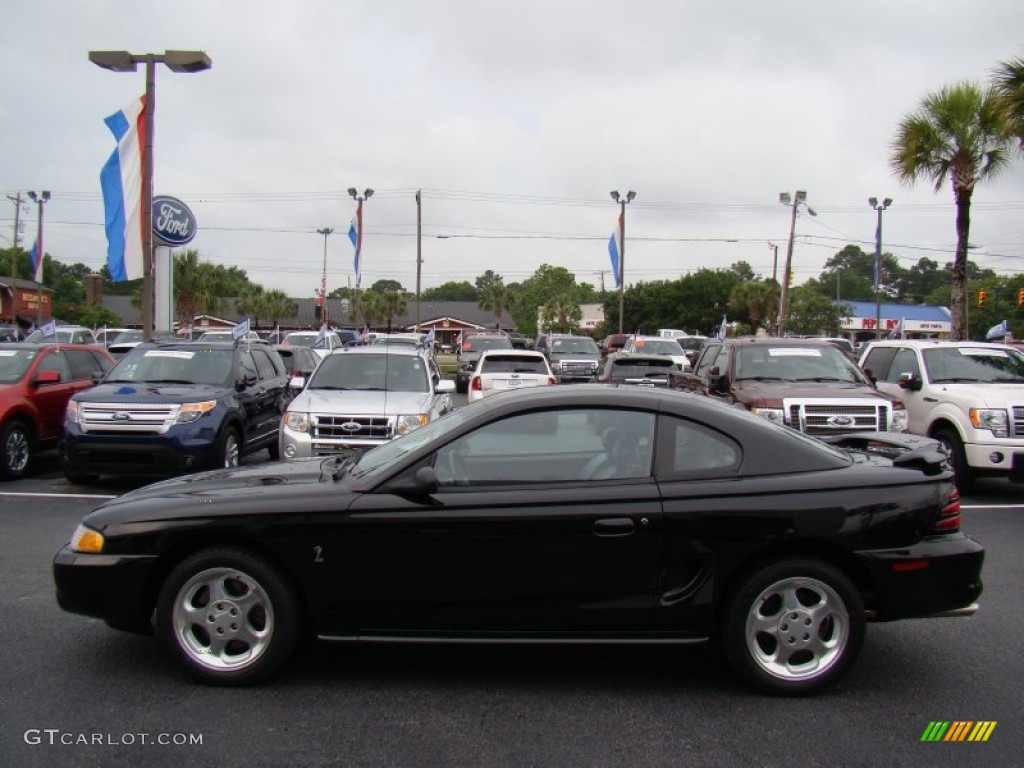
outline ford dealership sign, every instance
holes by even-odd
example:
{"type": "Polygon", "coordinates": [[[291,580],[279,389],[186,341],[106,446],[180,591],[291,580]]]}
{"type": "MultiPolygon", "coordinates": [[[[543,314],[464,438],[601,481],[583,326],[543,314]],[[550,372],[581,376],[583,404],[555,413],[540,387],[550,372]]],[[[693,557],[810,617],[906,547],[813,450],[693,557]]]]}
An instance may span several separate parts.
{"type": "Polygon", "coordinates": [[[167,244],[173,246],[185,245],[193,239],[196,231],[196,220],[190,209],[182,202],[175,198],[167,196],[155,196],[153,200],[153,234],[167,244]]]}

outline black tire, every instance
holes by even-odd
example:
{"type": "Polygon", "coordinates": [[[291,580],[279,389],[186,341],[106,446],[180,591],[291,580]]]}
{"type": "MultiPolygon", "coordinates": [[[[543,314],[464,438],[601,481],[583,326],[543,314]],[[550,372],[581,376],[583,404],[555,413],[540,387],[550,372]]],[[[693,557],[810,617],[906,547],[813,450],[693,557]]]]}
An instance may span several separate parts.
{"type": "Polygon", "coordinates": [[[301,634],[301,617],[298,601],[288,583],[278,569],[253,553],[236,548],[214,548],[200,551],[185,559],[173,569],[161,587],[156,608],[156,633],[195,677],[206,684],[239,686],[256,683],[274,673],[292,656],[301,634]]]}
{"type": "Polygon", "coordinates": [[[722,623],[723,648],[730,663],[745,682],[772,694],[791,696],[814,694],[833,684],[851,667],[860,651],[865,633],[865,619],[862,598],[850,580],[837,568],[826,562],[809,558],[795,558],[772,562],[748,576],[738,587],[728,601],[722,623]]]}
{"type": "Polygon", "coordinates": [[[242,446],[237,428],[230,426],[225,429],[221,435],[217,445],[216,458],[216,468],[225,468],[238,467],[240,460],[242,446]]]}
{"type": "Polygon", "coordinates": [[[6,480],[15,480],[24,477],[30,469],[34,455],[34,436],[30,427],[23,421],[13,418],[0,429],[0,477],[6,480]]]}
{"type": "Polygon", "coordinates": [[[456,392],[459,394],[466,394],[468,390],[468,380],[466,381],[456,378],[456,392]]]}
{"type": "Polygon", "coordinates": [[[280,455],[279,444],[276,439],[268,447],[269,458],[273,461],[277,461],[280,459],[280,455]]]}
{"type": "Polygon", "coordinates": [[[941,443],[949,455],[954,471],[956,484],[959,490],[964,491],[970,490],[975,484],[976,480],[975,474],[968,464],[962,441],[956,431],[950,428],[945,428],[938,431],[935,435],[935,439],[941,443]]]}

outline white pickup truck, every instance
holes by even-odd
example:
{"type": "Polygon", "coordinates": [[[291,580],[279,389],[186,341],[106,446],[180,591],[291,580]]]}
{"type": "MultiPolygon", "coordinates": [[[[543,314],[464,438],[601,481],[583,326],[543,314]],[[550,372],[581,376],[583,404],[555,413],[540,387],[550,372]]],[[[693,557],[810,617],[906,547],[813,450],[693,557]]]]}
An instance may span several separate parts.
{"type": "Polygon", "coordinates": [[[912,433],[935,438],[944,444],[951,457],[959,486],[966,490],[979,476],[1000,476],[1024,483],[1024,354],[1014,346],[981,342],[958,342],[919,340],[887,340],[869,343],[860,358],[860,367],[874,380],[879,390],[903,400],[909,417],[909,428],[912,433]]]}

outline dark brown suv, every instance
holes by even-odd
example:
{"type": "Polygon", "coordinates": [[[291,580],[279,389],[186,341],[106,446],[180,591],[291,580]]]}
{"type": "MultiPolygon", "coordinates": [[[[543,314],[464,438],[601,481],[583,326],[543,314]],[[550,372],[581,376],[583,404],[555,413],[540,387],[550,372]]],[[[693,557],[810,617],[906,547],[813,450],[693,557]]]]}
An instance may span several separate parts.
{"type": "Polygon", "coordinates": [[[2,453],[0,476],[4,479],[18,479],[26,474],[37,451],[57,446],[62,430],[66,406],[73,394],[92,387],[101,376],[114,365],[114,360],[103,347],[86,345],[19,343],[0,343],[0,449],[2,453]]]}

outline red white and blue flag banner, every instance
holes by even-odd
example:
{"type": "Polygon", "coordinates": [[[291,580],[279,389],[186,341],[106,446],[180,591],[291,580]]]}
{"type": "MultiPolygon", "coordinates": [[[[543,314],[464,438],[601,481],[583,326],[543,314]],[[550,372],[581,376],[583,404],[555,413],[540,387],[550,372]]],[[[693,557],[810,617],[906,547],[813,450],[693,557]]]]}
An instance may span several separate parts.
{"type": "Polygon", "coordinates": [[[355,276],[356,288],[360,288],[361,278],[361,262],[362,228],[362,207],[358,206],[356,215],[351,221],[348,236],[354,247],[354,258],[353,263],[355,276]]]}
{"type": "Polygon", "coordinates": [[[622,244],[621,240],[623,220],[621,212],[618,221],[618,226],[611,236],[608,243],[608,249],[611,261],[612,269],[616,289],[621,288],[620,281],[621,272],[620,265],[620,258],[622,251],[622,244]]]}
{"type": "Polygon", "coordinates": [[[39,239],[34,243],[30,253],[30,257],[33,268],[33,280],[38,283],[42,283],[43,273],[43,253],[42,236],[40,232],[39,239]]]}
{"type": "Polygon", "coordinates": [[[142,154],[145,143],[145,96],[140,96],[120,111],[108,117],[104,121],[114,136],[117,146],[101,170],[100,177],[105,214],[105,226],[108,244],[107,264],[112,280],[118,282],[137,279],[143,277],[142,195],[143,189],[142,154]]]}

